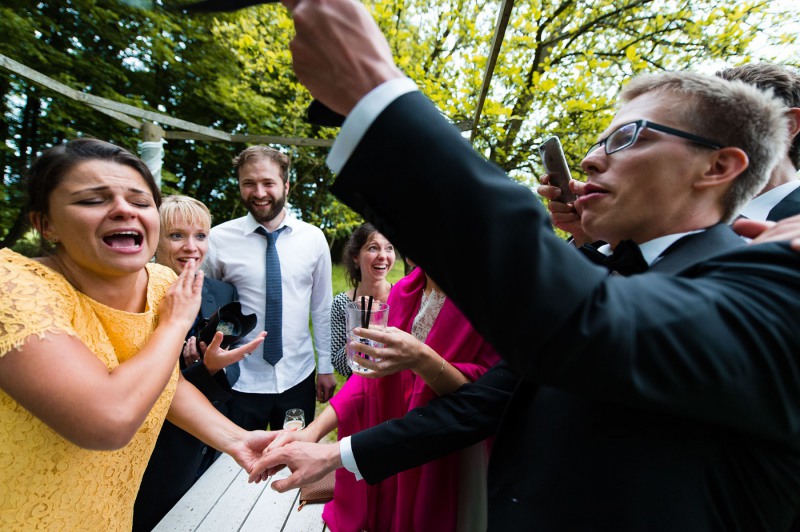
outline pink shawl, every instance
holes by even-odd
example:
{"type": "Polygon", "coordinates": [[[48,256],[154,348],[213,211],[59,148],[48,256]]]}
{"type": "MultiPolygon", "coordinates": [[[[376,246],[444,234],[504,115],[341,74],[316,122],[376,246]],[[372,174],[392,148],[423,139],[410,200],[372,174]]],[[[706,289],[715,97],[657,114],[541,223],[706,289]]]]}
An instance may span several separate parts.
{"type": "MultiPolygon", "coordinates": [[[[401,473],[371,487],[364,481],[356,481],[353,474],[341,468],[337,471],[334,499],[324,507],[323,518],[332,531],[393,531],[426,530],[447,531],[456,529],[459,477],[459,454],[454,453],[440,459],[401,473]]],[[[411,410],[430,401],[436,395],[421,379],[408,370],[379,379],[370,379],[354,374],[330,401],[338,416],[338,434],[340,438],[396,417],[401,417],[411,410]]],[[[471,380],[475,380],[500,359],[490,345],[482,339],[452,302],[447,298],[425,342],[471,380]]],[[[424,274],[418,267],[393,287],[388,298],[390,308],[389,325],[409,332],[420,307],[421,298],[426,281],[424,274]]]]}

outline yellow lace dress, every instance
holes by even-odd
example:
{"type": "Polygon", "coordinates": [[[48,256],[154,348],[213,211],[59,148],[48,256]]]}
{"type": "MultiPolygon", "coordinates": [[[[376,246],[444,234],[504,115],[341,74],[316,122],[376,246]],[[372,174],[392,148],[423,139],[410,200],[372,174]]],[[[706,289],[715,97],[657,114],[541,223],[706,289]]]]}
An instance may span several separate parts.
{"type": "MultiPolygon", "coordinates": [[[[106,531],[131,529],[134,500],[144,471],[175,391],[179,374],[177,366],[166,388],[131,442],[118,451],[96,451],[83,449],[64,439],[0,390],[0,530],[49,530],[56,531],[83,530],[106,531]]],[[[131,313],[113,309],[95,301],[74,289],[61,275],[39,263],[5,249],[0,251],[0,357],[19,346],[31,335],[66,334],[77,337],[111,369],[133,356],[147,340],[157,325],[156,309],[175,276],[170,269],[154,264],[148,264],[147,310],[143,313],[131,313]]]]}

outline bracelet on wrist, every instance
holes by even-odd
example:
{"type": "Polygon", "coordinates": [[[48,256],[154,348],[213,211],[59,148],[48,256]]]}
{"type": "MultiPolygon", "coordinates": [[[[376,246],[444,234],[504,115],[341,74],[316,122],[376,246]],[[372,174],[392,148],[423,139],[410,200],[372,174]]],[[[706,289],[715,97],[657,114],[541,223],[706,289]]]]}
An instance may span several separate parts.
{"type": "Polygon", "coordinates": [[[429,386],[431,386],[440,378],[443,373],[445,363],[445,359],[443,357],[439,357],[441,358],[441,365],[438,373],[436,377],[430,382],[429,386]]]}

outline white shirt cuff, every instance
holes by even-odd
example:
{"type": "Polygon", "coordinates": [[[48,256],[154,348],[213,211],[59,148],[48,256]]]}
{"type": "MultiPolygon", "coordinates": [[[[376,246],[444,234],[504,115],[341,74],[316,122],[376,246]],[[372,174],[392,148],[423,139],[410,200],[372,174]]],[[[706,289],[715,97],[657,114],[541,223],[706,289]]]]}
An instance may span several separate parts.
{"type": "Polygon", "coordinates": [[[328,166],[333,172],[338,174],[342,169],[368,129],[378,116],[395,100],[404,94],[418,90],[416,85],[410,78],[402,77],[387,81],[372,90],[360,100],[346,118],[326,160],[328,166]]]}
{"type": "Polygon", "coordinates": [[[333,374],[334,370],[332,364],[330,356],[323,358],[318,358],[317,367],[317,374],[333,374]]]}
{"type": "Polygon", "coordinates": [[[339,443],[340,455],[344,468],[354,474],[357,480],[362,480],[363,478],[357,466],[351,447],[350,436],[348,436],[341,439],[339,443]]]}

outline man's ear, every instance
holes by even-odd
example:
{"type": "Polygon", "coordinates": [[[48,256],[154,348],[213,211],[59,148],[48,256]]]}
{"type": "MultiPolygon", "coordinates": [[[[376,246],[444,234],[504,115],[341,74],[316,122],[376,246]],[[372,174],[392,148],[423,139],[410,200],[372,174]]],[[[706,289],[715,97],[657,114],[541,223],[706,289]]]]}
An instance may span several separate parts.
{"type": "Polygon", "coordinates": [[[733,147],[725,147],[715,150],[709,162],[709,164],[701,179],[695,182],[694,186],[701,189],[719,186],[731,181],[740,175],[749,166],[749,159],[746,153],[739,148],[733,147]]]}
{"type": "Polygon", "coordinates": [[[789,120],[789,126],[790,142],[796,136],[800,133],[800,108],[792,107],[787,110],[786,113],[789,120]]]}

